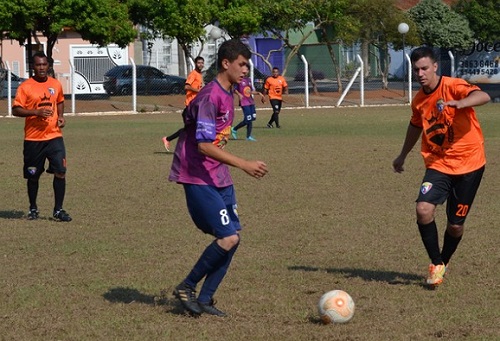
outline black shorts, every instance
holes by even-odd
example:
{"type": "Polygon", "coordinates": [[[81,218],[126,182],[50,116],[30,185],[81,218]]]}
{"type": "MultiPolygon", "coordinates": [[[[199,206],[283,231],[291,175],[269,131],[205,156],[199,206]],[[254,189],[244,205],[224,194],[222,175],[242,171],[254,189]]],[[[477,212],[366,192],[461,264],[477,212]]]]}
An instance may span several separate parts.
{"type": "Polygon", "coordinates": [[[472,205],[481,181],[485,168],[484,166],[476,171],[461,175],[448,175],[432,169],[427,169],[423,179],[419,194],[416,202],[426,202],[437,205],[442,204],[447,201],[446,209],[448,221],[452,224],[463,225],[472,205]]]}
{"type": "Polygon", "coordinates": [[[271,99],[270,102],[271,105],[273,110],[273,113],[280,113],[281,108],[282,104],[282,100],[275,99],[271,99]]]}
{"type": "Polygon", "coordinates": [[[66,173],[66,155],[64,142],[62,137],[57,138],[45,141],[24,141],[24,167],[23,165],[24,178],[29,179],[38,179],[45,170],[45,161],[49,160],[49,167],[47,170],[48,173],[66,173]]]}

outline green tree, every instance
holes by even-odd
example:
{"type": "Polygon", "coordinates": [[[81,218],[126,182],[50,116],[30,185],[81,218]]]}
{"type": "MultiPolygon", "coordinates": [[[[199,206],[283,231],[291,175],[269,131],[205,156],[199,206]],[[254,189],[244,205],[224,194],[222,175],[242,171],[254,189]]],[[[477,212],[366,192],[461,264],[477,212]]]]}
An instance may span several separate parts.
{"type": "Polygon", "coordinates": [[[102,46],[112,43],[117,43],[120,47],[124,47],[134,40],[136,33],[128,16],[128,7],[119,0],[61,0],[57,1],[49,0],[0,0],[0,4],[10,15],[10,20],[5,26],[9,38],[16,40],[21,44],[31,41],[30,37],[37,39],[37,32],[41,32],[47,39],[47,47],[46,52],[50,62],[52,63],[52,51],[60,33],[65,28],[69,28],[79,33],[83,39],[102,46]]]}
{"type": "MultiPolygon", "coordinates": [[[[275,38],[281,40],[283,44],[281,49],[270,52],[265,60],[271,69],[271,65],[268,61],[271,53],[282,51],[285,47],[289,49],[283,72],[285,75],[287,66],[292,59],[296,57],[301,47],[311,35],[320,32],[322,42],[328,49],[332,64],[336,71],[339,92],[343,91],[342,87],[340,67],[334,52],[333,45],[338,43],[354,41],[358,24],[357,19],[348,15],[349,1],[345,0],[285,0],[279,1],[257,0],[256,5],[262,10],[262,20],[260,32],[264,34],[270,34],[275,38]],[[297,43],[291,43],[290,32],[300,33],[301,37],[297,43]],[[314,27],[307,25],[312,22],[314,27]]],[[[313,91],[317,92],[311,69],[310,77],[313,83],[313,91]]]]}
{"type": "Polygon", "coordinates": [[[314,31],[312,30],[305,31],[306,24],[313,19],[311,8],[309,0],[283,0],[279,1],[259,0],[254,0],[254,6],[260,10],[262,18],[258,32],[266,36],[270,36],[281,41],[282,45],[278,49],[269,51],[266,56],[255,52],[256,55],[263,59],[271,72],[272,66],[270,59],[273,53],[282,52],[286,47],[290,49],[290,52],[285,63],[283,74],[286,74],[286,68],[291,59],[296,56],[301,46],[314,31]],[[289,35],[291,31],[302,32],[302,37],[297,44],[292,44],[289,35]]]}
{"type": "Polygon", "coordinates": [[[221,27],[233,38],[245,36],[259,31],[262,20],[262,12],[260,8],[254,4],[254,1],[250,0],[211,0],[212,16],[211,22],[218,21],[221,27]]]}
{"type": "Polygon", "coordinates": [[[500,40],[500,2],[497,0],[460,0],[452,7],[455,11],[468,19],[470,27],[474,33],[474,37],[478,40],[484,42],[492,42],[500,40]]]}
{"type": "Polygon", "coordinates": [[[342,75],[342,71],[338,60],[334,52],[334,45],[339,44],[351,44],[358,40],[359,29],[361,25],[359,19],[355,16],[351,15],[350,10],[352,2],[347,0],[316,0],[311,2],[311,10],[313,14],[314,22],[321,33],[321,41],[327,48],[336,74],[338,87],[338,92],[343,92],[342,75]]]}
{"type": "Polygon", "coordinates": [[[158,0],[153,2],[145,0],[129,0],[130,15],[134,23],[142,25],[150,31],[143,34],[143,38],[150,39],[154,37],[158,37],[162,38],[167,37],[176,38],[183,51],[186,60],[191,57],[191,47],[194,42],[199,41],[203,44],[206,34],[205,27],[212,22],[215,5],[212,1],[206,0],[158,0]]]}
{"type": "Polygon", "coordinates": [[[473,33],[469,26],[467,19],[454,11],[440,0],[423,0],[407,12],[417,25],[420,38],[422,42],[430,46],[452,49],[459,48],[464,48],[470,45],[473,41],[473,33]]]}
{"type": "Polygon", "coordinates": [[[377,65],[382,76],[382,84],[383,89],[388,89],[388,76],[390,63],[389,50],[391,46],[397,49],[401,49],[403,36],[398,31],[398,25],[403,22],[407,23],[410,29],[405,36],[405,44],[412,46],[420,44],[420,40],[418,34],[416,26],[408,15],[395,6],[395,0],[380,0],[376,2],[369,0],[356,0],[351,5],[351,15],[358,18],[360,25],[359,36],[361,43],[361,52],[366,74],[364,75],[369,75],[369,62],[370,45],[375,46],[380,53],[374,53],[373,57],[377,59],[377,65]]]}

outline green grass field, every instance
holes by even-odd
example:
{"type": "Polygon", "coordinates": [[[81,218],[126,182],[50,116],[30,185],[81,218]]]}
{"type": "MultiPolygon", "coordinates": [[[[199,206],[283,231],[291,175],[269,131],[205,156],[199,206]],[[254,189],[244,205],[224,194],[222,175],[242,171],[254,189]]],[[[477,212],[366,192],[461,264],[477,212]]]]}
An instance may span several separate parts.
{"type": "MultiPolygon", "coordinates": [[[[259,111],[254,134],[258,143],[243,141],[244,130],[240,130],[240,140],[230,142],[227,150],[243,157],[264,160],[269,166],[269,175],[259,181],[234,168],[233,172],[243,230],[242,242],[229,272],[217,294],[218,307],[231,315],[224,319],[206,316],[196,319],[185,316],[171,294],[173,287],[185,276],[211,238],[196,230],[188,215],[181,186],[166,181],[173,154],[164,151],[160,138],[180,127],[180,114],[91,117],[69,117],[64,133],[68,157],[67,193],[64,207],[73,217],[72,223],[58,223],[49,219],[53,204],[52,177],[43,174],[39,194],[40,220],[28,222],[24,217],[28,207],[22,164],[23,119],[0,118],[1,171],[0,196],[0,341],[10,340],[341,340],[500,340],[500,254],[498,250],[500,207],[500,105],[490,104],[477,108],[486,138],[488,163],[483,182],[466,225],[464,238],[452,262],[446,282],[435,292],[422,287],[428,262],[415,222],[415,201],[424,167],[417,147],[408,157],[404,174],[395,174],[390,165],[401,149],[410,113],[409,107],[385,107],[297,110],[284,110],[281,115],[282,130],[264,128],[271,111],[259,111]],[[335,289],[346,290],[357,303],[354,319],[344,325],[321,325],[315,307],[322,293],[335,289]]],[[[442,206],[436,218],[441,239],[446,218],[442,206]]]]}

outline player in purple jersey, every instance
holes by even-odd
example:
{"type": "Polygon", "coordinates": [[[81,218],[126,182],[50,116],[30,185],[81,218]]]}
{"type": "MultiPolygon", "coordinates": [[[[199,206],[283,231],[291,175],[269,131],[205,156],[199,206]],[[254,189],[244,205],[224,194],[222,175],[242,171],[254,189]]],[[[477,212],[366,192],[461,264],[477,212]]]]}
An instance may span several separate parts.
{"type": "Polygon", "coordinates": [[[243,113],[243,120],[237,125],[233,128],[231,128],[231,134],[233,139],[237,139],[237,130],[245,126],[247,127],[246,141],[257,141],[252,135],[253,122],[256,118],[256,110],[253,95],[260,95],[262,103],[264,103],[264,97],[262,93],[255,90],[253,86],[250,78],[245,77],[242,81],[235,86],[234,92],[238,95],[239,99],[239,103],[242,109],[243,113]]]}
{"type": "Polygon", "coordinates": [[[174,290],[173,294],[190,314],[197,316],[203,313],[222,317],[227,315],[214,306],[213,296],[225,276],[240,240],[239,233],[241,229],[236,209],[237,205],[233,183],[228,166],[237,167],[258,180],[268,173],[265,162],[247,160],[234,155],[225,150],[234,116],[234,109],[232,89],[234,84],[241,82],[248,72],[248,61],[251,55],[249,50],[241,41],[233,39],[223,42],[218,51],[218,73],[215,80],[206,85],[189,105],[185,117],[185,128],[181,133],[174,154],[169,180],[183,185],[189,213],[196,226],[205,233],[212,234],[216,238],[204,251],[188,275],[174,290]],[[196,286],[204,278],[198,298],[196,296],[196,286]]]}

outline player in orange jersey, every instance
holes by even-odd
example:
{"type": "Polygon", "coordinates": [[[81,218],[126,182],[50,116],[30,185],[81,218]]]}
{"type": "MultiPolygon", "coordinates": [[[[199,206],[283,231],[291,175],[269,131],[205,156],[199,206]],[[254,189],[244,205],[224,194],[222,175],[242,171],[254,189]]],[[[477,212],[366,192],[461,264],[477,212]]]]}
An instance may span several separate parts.
{"type": "Polygon", "coordinates": [[[53,219],[68,222],[72,220],[69,214],[62,208],[65,194],[66,182],[65,176],[66,172],[66,153],[61,128],[65,127],[64,108],[64,96],[61,84],[58,80],[49,76],[49,66],[47,57],[43,52],[38,52],[32,57],[34,76],[21,84],[17,91],[12,108],[14,116],[25,117],[24,162],[24,176],[27,180],[27,187],[30,206],[27,219],[33,220],[38,219],[39,215],[37,204],[37,197],[39,186],[39,178],[45,170],[45,160],[49,161],[47,172],[54,174],[53,185],[55,201],[53,213],[53,219]]]}
{"type": "MultiPolygon", "coordinates": [[[[189,104],[196,96],[203,86],[203,79],[202,72],[204,65],[204,57],[199,56],[194,59],[195,69],[189,74],[185,84],[185,88],[186,94],[185,103],[186,109],[189,104]]],[[[183,129],[183,127],[174,133],[168,136],[163,137],[162,140],[167,151],[170,151],[170,142],[175,139],[179,137],[180,133],[183,129]]],[[[182,115],[184,118],[184,110],[182,115]]]]}
{"type": "Polygon", "coordinates": [[[288,94],[288,85],[284,77],[279,74],[279,68],[275,67],[272,70],[272,75],[265,80],[264,88],[265,94],[269,96],[270,103],[272,107],[273,111],[272,115],[267,125],[268,128],[273,128],[273,123],[276,123],[276,128],[281,128],[279,121],[279,116],[281,109],[283,99],[282,94],[288,94]]]}
{"type": "Polygon", "coordinates": [[[438,65],[432,49],[428,47],[421,47],[414,50],[411,55],[412,68],[420,84],[421,88],[412,101],[412,115],[400,155],[393,162],[394,171],[401,174],[406,157],[421,136],[421,150],[426,170],[416,202],[417,223],[423,243],[431,261],[427,284],[433,288],[441,284],[450,259],[456,250],[464,232],[464,224],[480,184],[486,164],[483,135],[473,107],[484,104],[490,101],[489,95],[462,79],[437,75],[438,65]],[[437,205],[446,202],[447,223],[442,250],[440,250],[435,215],[437,205]]]}

